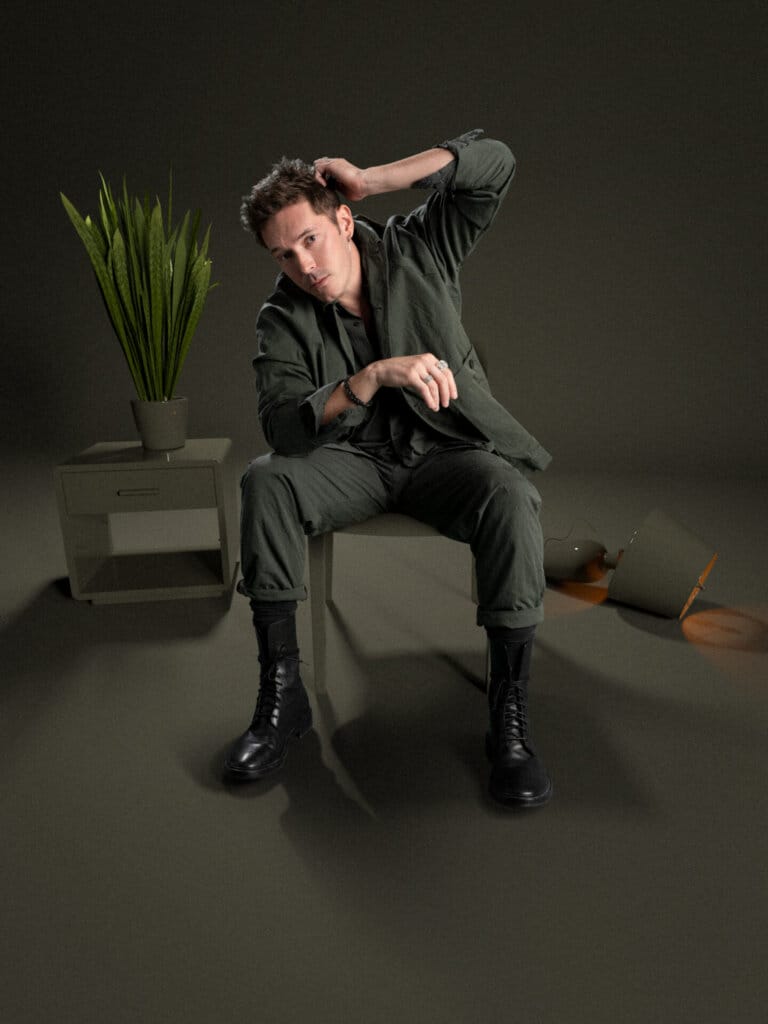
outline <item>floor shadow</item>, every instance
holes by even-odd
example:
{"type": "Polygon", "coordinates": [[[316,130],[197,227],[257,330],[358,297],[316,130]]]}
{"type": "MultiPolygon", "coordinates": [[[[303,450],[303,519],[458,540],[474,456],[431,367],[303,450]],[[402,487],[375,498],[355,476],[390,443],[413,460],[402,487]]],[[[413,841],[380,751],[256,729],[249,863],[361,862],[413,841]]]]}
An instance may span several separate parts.
{"type": "MultiPolygon", "coordinates": [[[[443,902],[457,850],[467,847],[467,827],[486,838],[495,858],[510,843],[531,829],[563,828],[563,816],[624,817],[643,824],[665,815],[657,792],[621,743],[628,723],[651,721],[659,714],[653,698],[640,697],[539,643],[534,665],[531,712],[536,744],[554,779],[555,797],[549,808],[521,814],[502,809],[486,794],[489,769],[483,750],[487,715],[485,696],[468,683],[465,667],[477,654],[446,657],[436,654],[367,657],[362,639],[336,608],[333,615],[344,643],[364,711],[349,721],[340,721],[334,708],[333,673],[329,672],[329,695],[314,700],[317,727],[292,748],[284,769],[274,781],[228,787],[219,780],[224,746],[205,765],[206,785],[223,789],[232,800],[259,801],[281,787],[288,802],[280,824],[313,884],[335,906],[335,913],[363,923],[367,912],[360,896],[386,885],[387,899],[377,901],[375,942],[391,952],[409,907],[422,907],[412,926],[425,942],[429,939],[429,920],[423,913],[433,893],[443,902]],[[355,785],[372,814],[348,795],[331,766],[336,760],[355,785]]],[[[477,912],[471,888],[454,896],[465,913],[477,912]]],[[[666,729],[671,732],[685,728],[672,709],[666,729]]],[[[350,683],[337,676],[339,688],[350,683]]],[[[494,899],[484,894],[490,910],[494,899]]]]}
{"type": "Polygon", "coordinates": [[[211,598],[101,605],[72,600],[67,579],[56,579],[41,589],[27,605],[4,619],[0,633],[0,662],[2,669],[0,688],[0,708],[4,712],[12,706],[13,730],[5,737],[6,744],[17,739],[54,692],[58,693],[88,652],[104,644],[126,644],[151,645],[204,636],[211,632],[227,613],[231,597],[211,598]]]}
{"type": "Polygon", "coordinates": [[[279,787],[285,790],[289,800],[289,809],[283,819],[283,824],[291,827],[290,822],[294,817],[301,822],[301,829],[310,832],[320,844],[334,843],[340,830],[348,826],[358,828],[370,820],[363,809],[346,795],[323,759],[322,743],[317,731],[311,730],[301,741],[292,743],[284,766],[274,777],[254,782],[235,782],[224,777],[222,767],[230,743],[223,746],[209,760],[202,783],[209,788],[227,793],[234,800],[259,801],[279,787]]]}
{"type": "MultiPolygon", "coordinates": [[[[439,652],[419,656],[366,659],[362,642],[335,607],[332,616],[348,654],[353,658],[367,709],[364,715],[342,725],[326,722],[334,751],[375,813],[386,813],[387,809],[450,798],[457,760],[464,766],[465,776],[477,783],[477,796],[483,800],[488,769],[484,754],[484,734],[488,723],[484,679],[466,666],[477,659],[475,653],[460,657],[439,652]]],[[[653,812],[653,800],[638,785],[631,770],[626,768],[604,712],[606,707],[624,716],[653,715],[653,699],[649,697],[644,708],[638,708],[638,698],[612,685],[611,681],[560,656],[538,642],[531,693],[531,711],[539,746],[552,770],[563,777],[559,789],[561,798],[600,806],[613,805],[653,812]]]]}
{"type": "Polygon", "coordinates": [[[670,618],[658,615],[651,612],[633,608],[616,602],[609,602],[607,606],[613,608],[620,619],[633,628],[661,639],[677,642],[685,642],[680,620],[676,618],[670,618]]]}

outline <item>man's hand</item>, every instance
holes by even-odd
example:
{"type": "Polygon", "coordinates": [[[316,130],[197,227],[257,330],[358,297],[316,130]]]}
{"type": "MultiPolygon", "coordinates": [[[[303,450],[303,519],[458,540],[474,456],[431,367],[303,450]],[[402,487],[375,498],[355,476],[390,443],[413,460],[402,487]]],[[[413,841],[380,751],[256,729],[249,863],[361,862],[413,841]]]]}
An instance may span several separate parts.
{"type": "Polygon", "coordinates": [[[364,171],[354,165],[344,158],[330,158],[325,157],[314,160],[315,179],[325,187],[333,188],[339,192],[349,201],[360,201],[369,194],[365,186],[364,171]]]}
{"type": "Polygon", "coordinates": [[[431,410],[437,412],[441,407],[448,407],[450,400],[459,397],[452,371],[447,365],[430,352],[419,355],[387,358],[369,365],[378,386],[408,387],[419,395],[431,410]]]}
{"type": "Polygon", "coordinates": [[[335,188],[349,201],[358,201],[367,197],[411,187],[414,183],[436,172],[454,160],[453,153],[448,149],[437,147],[388,164],[359,168],[343,158],[319,158],[314,161],[315,178],[322,186],[335,188]]]}
{"type": "MultiPolygon", "coordinates": [[[[409,387],[418,394],[432,411],[437,412],[442,406],[447,407],[450,400],[459,397],[451,369],[430,352],[419,355],[389,358],[373,362],[349,378],[349,385],[356,396],[365,403],[371,401],[381,386],[409,387]]],[[[340,384],[326,402],[321,422],[326,425],[353,404],[340,384]]]]}

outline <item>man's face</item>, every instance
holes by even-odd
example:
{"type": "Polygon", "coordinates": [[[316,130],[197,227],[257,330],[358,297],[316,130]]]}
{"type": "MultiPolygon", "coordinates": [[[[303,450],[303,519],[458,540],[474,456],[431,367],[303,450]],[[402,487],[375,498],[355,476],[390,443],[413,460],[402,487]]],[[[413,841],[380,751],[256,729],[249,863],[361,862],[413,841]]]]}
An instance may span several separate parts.
{"type": "Polygon", "coordinates": [[[345,205],[336,210],[334,220],[325,214],[315,212],[306,199],[275,212],[267,221],[261,231],[263,241],[285,274],[302,289],[323,302],[340,301],[355,296],[359,292],[360,272],[359,254],[351,239],[354,227],[351,211],[345,205]]]}

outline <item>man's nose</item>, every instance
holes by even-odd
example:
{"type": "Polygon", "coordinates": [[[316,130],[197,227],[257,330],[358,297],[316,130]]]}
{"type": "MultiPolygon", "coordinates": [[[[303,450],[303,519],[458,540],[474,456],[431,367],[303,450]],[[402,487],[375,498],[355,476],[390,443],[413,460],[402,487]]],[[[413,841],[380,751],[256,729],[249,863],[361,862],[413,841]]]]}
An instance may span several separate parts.
{"type": "Polygon", "coordinates": [[[316,262],[311,252],[307,251],[303,251],[298,253],[299,266],[302,273],[306,275],[312,272],[316,267],[316,262]]]}

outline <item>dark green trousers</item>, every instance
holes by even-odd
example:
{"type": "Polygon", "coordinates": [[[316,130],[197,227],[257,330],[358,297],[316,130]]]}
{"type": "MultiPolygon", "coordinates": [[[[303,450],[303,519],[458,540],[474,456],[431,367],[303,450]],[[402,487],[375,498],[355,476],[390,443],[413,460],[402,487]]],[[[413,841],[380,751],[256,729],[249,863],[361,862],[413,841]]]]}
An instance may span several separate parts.
{"type": "Polygon", "coordinates": [[[478,447],[438,448],[420,457],[414,466],[402,466],[393,455],[343,449],[325,445],[300,458],[270,454],[252,461],[242,479],[241,558],[243,577],[238,590],[252,599],[270,601],[306,599],[304,580],[306,536],[325,533],[388,511],[401,512],[431,525],[447,537],[469,544],[475,557],[478,588],[477,625],[519,628],[541,622],[544,591],[543,544],[539,518],[540,498],[536,489],[520,471],[496,454],[478,447]]]}

